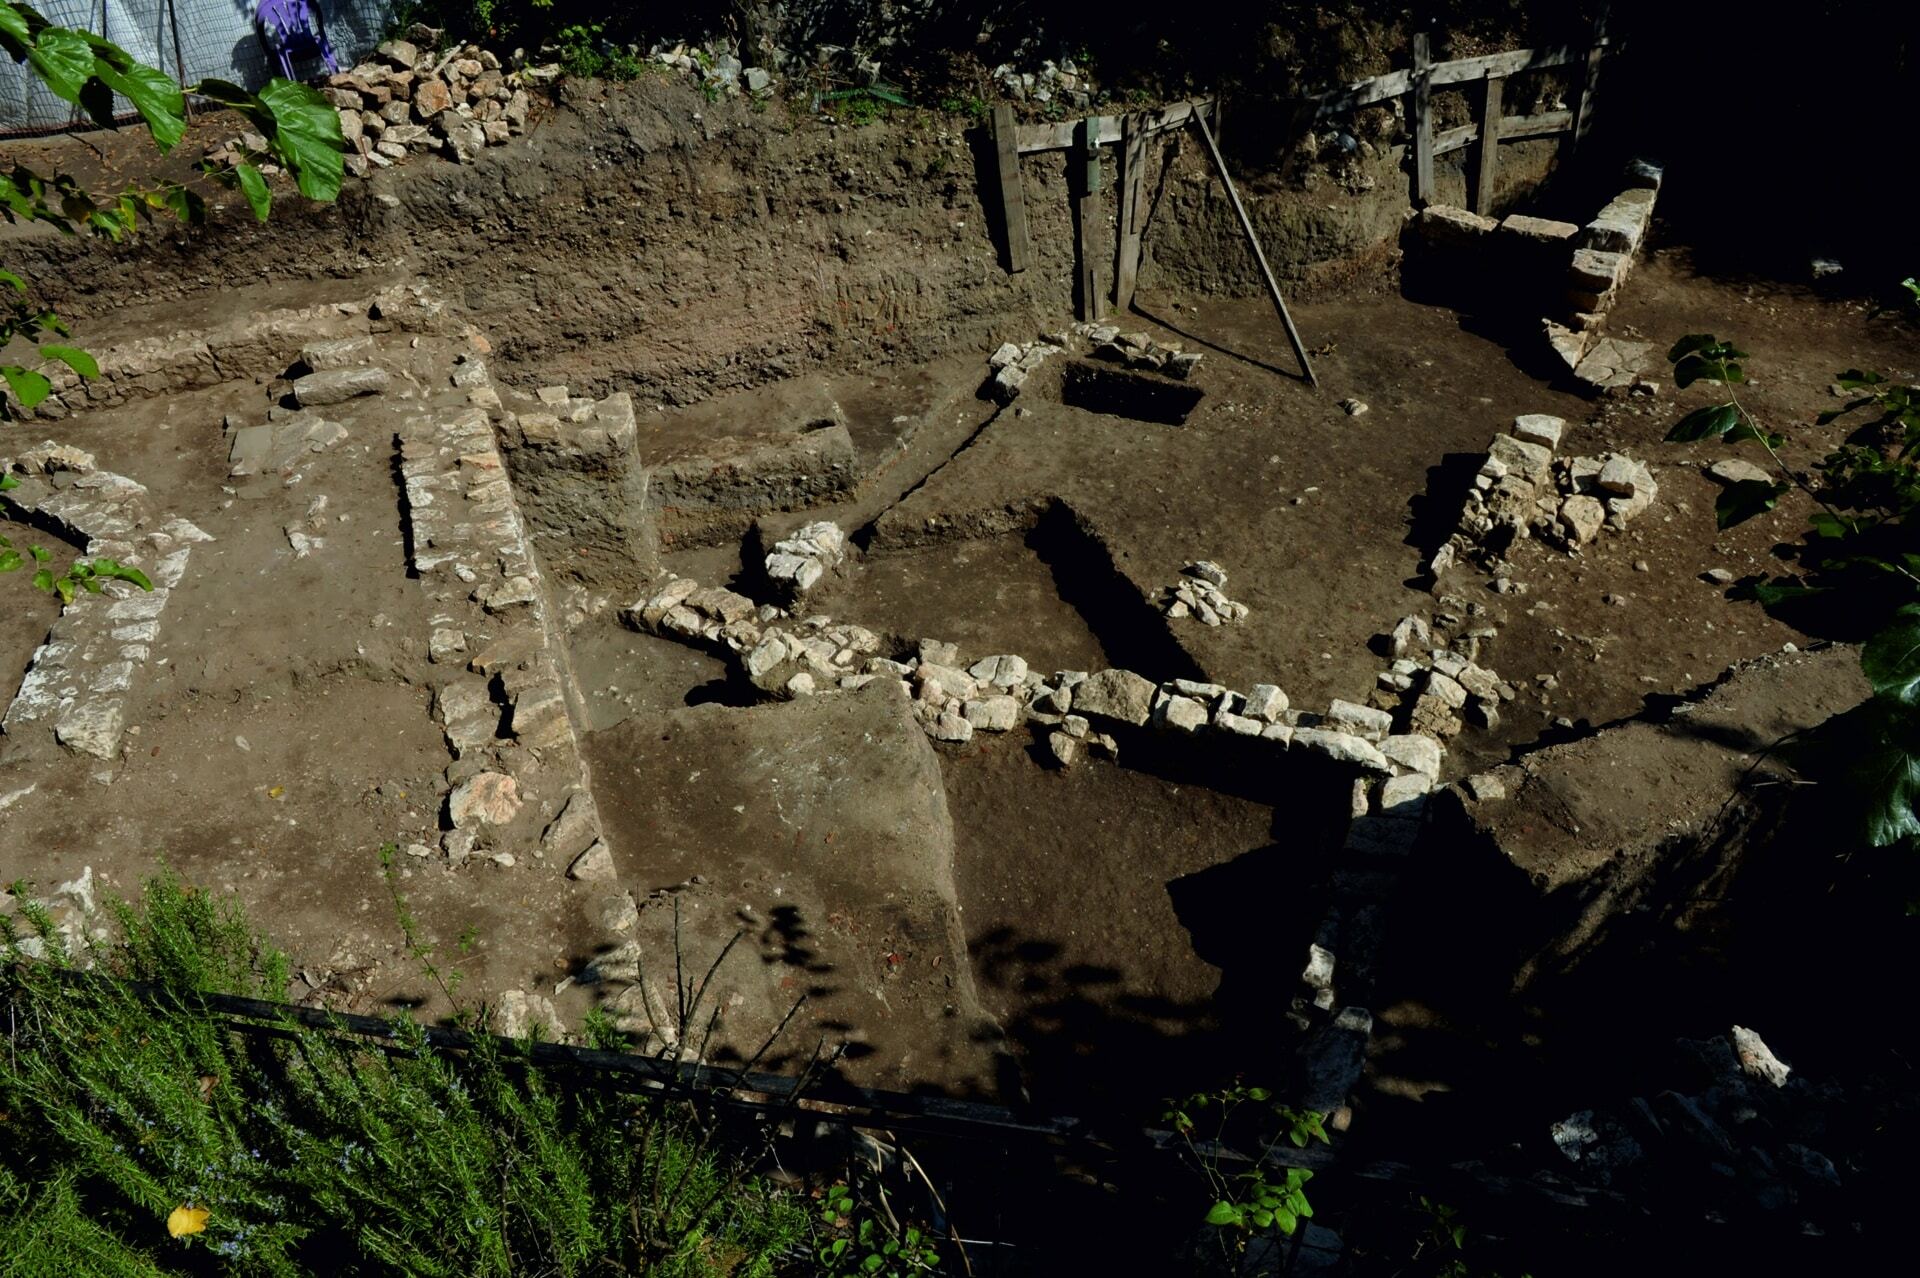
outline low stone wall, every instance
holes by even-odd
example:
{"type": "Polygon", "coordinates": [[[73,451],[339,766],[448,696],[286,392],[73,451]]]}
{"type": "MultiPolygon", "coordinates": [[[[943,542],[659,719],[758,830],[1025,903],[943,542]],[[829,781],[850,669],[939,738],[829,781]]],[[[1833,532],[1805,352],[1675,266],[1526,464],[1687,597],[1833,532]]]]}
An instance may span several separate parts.
{"type": "Polygon", "coordinates": [[[1419,252],[1426,260],[1418,264],[1442,292],[1465,293],[1472,305],[1486,302],[1486,276],[1495,271],[1523,282],[1565,272],[1565,290],[1533,296],[1521,291],[1521,305],[1540,304],[1547,313],[1542,323],[1549,346],[1577,383],[1596,393],[1640,387],[1653,350],[1651,344],[1604,335],[1606,317],[1630,274],[1646,237],[1662,178],[1662,169],[1645,161],[1635,161],[1626,168],[1627,187],[1584,226],[1517,214],[1498,220],[1444,204],[1424,208],[1413,227],[1419,252]]]}
{"type": "MultiPolygon", "coordinates": [[[[30,666],[0,725],[5,761],[53,757],[63,749],[102,760],[117,758],[126,728],[125,698],[150,656],[174,588],[186,573],[193,546],[212,538],[187,520],[164,516],[149,499],[148,490],[130,478],[95,468],[92,455],[50,441],[0,462],[0,472],[19,481],[4,498],[23,515],[84,546],[87,559],[105,558],[142,571],[153,584],[150,592],[124,581],[105,582],[99,593],[77,592],[32,658],[30,666]]],[[[64,576],[68,564],[49,560],[48,570],[64,576]]]]}

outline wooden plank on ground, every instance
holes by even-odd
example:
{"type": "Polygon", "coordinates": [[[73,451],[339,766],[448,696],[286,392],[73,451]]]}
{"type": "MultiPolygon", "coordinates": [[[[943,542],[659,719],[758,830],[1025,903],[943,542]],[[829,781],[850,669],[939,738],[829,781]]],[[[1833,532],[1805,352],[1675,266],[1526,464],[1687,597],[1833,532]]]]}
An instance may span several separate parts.
{"type": "Polygon", "coordinates": [[[1141,247],[1140,203],[1143,197],[1146,161],[1146,135],[1141,126],[1142,116],[1128,114],[1122,121],[1121,172],[1116,188],[1119,210],[1113,301],[1116,311],[1124,312],[1131,307],[1136,283],[1141,247]]]}
{"type": "Polygon", "coordinates": [[[1016,129],[1011,106],[1002,102],[993,109],[993,137],[995,146],[1007,253],[1006,265],[1010,274],[1026,270],[1032,257],[1016,139],[1016,129]]]}
{"type": "Polygon", "coordinates": [[[1415,145],[1414,202],[1419,208],[1431,204],[1435,199],[1433,122],[1432,117],[1432,68],[1429,36],[1423,32],[1412,37],[1410,125],[1415,145]]]}
{"type": "Polygon", "coordinates": [[[1473,211],[1485,216],[1491,216],[1495,194],[1499,145],[1503,124],[1502,114],[1503,78],[1492,75],[1485,81],[1478,144],[1478,168],[1473,211]]]}

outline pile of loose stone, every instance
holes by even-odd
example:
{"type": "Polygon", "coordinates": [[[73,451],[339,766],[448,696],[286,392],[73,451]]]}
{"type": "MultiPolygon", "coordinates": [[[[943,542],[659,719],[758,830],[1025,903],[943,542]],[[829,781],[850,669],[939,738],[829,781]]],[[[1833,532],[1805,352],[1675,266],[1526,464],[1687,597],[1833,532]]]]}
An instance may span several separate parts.
{"type": "Polygon", "coordinates": [[[1002,343],[989,358],[991,373],[986,392],[1003,405],[1009,403],[1019,394],[1029,377],[1050,357],[1064,353],[1083,353],[1136,370],[1161,372],[1183,380],[1190,376],[1203,357],[1199,354],[1185,352],[1177,345],[1158,343],[1144,332],[1122,333],[1117,326],[1082,321],[1062,332],[1044,335],[1028,343],[1002,343]]]}
{"type": "MultiPolygon", "coordinates": [[[[746,65],[737,54],[736,47],[720,40],[703,44],[676,43],[655,45],[647,54],[649,59],[663,66],[689,74],[698,80],[703,88],[719,95],[763,97],[771,93],[775,78],[765,67],[746,65]]],[[[875,62],[870,83],[878,81],[879,68],[875,62]]]]}
{"type": "Polygon", "coordinates": [[[1093,100],[1091,76],[1071,59],[1053,60],[1043,60],[1037,71],[1027,72],[1018,71],[1010,62],[994,67],[990,74],[995,84],[1010,98],[1046,105],[1058,98],[1068,107],[1077,109],[1090,106],[1093,100]]]}
{"type": "Polygon", "coordinates": [[[830,521],[815,521],[804,526],[791,535],[776,542],[765,558],[764,565],[768,580],[791,601],[811,590],[827,573],[844,561],[847,554],[847,539],[843,530],[830,521]]]}
{"type": "Polygon", "coordinates": [[[532,103],[527,84],[556,79],[558,67],[507,70],[496,55],[477,46],[460,46],[436,56],[407,39],[382,42],[373,58],[328,80],[327,95],[339,112],[348,170],[361,178],[422,151],[435,151],[462,163],[472,162],[487,146],[502,144],[527,130],[532,103]]]}
{"type": "Polygon", "coordinates": [[[1436,577],[1465,554],[1498,559],[1513,542],[1535,536],[1575,553],[1598,538],[1603,528],[1621,530],[1655,501],[1659,489],[1647,464],[1617,452],[1595,457],[1554,458],[1567,424],[1561,418],[1531,413],[1515,418],[1511,433],[1496,434],[1470,491],[1457,531],[1435,555],[1429,569],[1436,577]]]}
{"type": "Polygon", "coordinates": [[[1017,397],[1028,379],[1047,359],[1070,348],[1070,340],[1065,334],[1046,336],[1026,344],[1004,343],[993,352],[989,359],[991,373],[987,392],[1002,405],[1007,404],[1017,397]]]}
{"type": "Polygon", "coordinates": [[[1207,626],[1218,626],[1242,620],[1251,612],[1245,604],[1228,598],[1223,591],[1228,578],[1225,570],[1210,560],[1196,560],[1186,565],[1178,582],[1167,589],[1164,604],[1165,614],[1172,619],[1196,618],[1207,626]]]}
{"type": "Polygon", "coordinates": [[[1144,332],[1123,333],[1113,325],[1080,323],[1073,328],[1074,335],[1083,338],[1090,344],[1092,357],[1122,364],[1134,370],[1163,372],[1183,380],[1189,377],[1202,359],[1202,354],[1185,352],[1178,344],[1163,344],[1155,341],[1144,332]]]}

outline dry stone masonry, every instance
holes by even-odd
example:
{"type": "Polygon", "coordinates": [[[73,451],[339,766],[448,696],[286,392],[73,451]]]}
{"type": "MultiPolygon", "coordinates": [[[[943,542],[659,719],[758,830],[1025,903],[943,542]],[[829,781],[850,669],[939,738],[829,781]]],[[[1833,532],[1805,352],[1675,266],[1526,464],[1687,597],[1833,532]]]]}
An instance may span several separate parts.
{"type": "MultiPolygon", "coordinates": [[[[149,661],[174,587],[186,573],[193,546],[212,538],[190,522],[158,514],[145,487],[126,477],[96,468],[91,454],[49,441],[0,464],[19,484],[6,494],[9,504],[84,546],[87,558],[105,558],[141,570],[153,584],[150,592],[123,581],[106,582],[99,594],[78,591],[38,650],[0,726],[6,755],[13,760],[55,757],[61,749],[102,760],[117,758],[127,726],[126,700],[139,673],[149,661]]],[[[62,574],[67,566],[54,561],[49,568],[62,574]]]]}
{"type": "Polygon", "coordinates": [[[449,378],[468,393],[469,404],[410,420],[397,434],[412,565],[434,609],[428,659],[444,674],[435,681],[434,712],[452,752],[442,845],[449,861],[458,864],[478,855],[508,867],[527,854],[568,867],[576,878],[604,877],[610,861],[586,779],[569,707],[565,659],[535,556],[486,410],[472,402],[498,399],[470,356],[449,378]]]}

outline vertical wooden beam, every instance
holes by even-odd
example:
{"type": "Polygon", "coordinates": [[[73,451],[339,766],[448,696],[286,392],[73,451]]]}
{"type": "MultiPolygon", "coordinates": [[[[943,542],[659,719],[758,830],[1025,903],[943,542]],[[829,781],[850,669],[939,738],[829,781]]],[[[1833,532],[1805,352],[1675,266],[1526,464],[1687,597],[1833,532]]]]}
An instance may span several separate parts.
{"type": "Polygon", "coordinates": [[[1122,165],[1117,191],[1119,211],[1113,302],[1117,311],[1124,312],[1131,307],[1135,290],[1141,247],[1141,203],[1144,193],[1147,136],[1142,117],[1137,114],[1127,114],[1122,121],[1122,165]]]}
{"type": "Polygon", "coordinates": [[[1104,222],[1099,196],[1104,187],[1098,138],[1103,122],[1100,116],[1079,121],[1075,134],[1075,144],[1070,154],[1070,180],[1075,193],[1074,216],[1076,263],[1076,316],[1083,321],[1096,322],[1104,318],[1106,301],[1102,285],[1102,231],[1104,222]]]}
{"type": "Polygon", "coordinates": [[[1485,216],[1491,216],[1495,197],[1500,129],[1503,116],[1503,77],[1489,76],[1485,82],[1479,140],[1477,181],[1473,211],[1485,216]]]}
{"type": "Polygon", "coordinates": [[[1431,51],[1428,33],[1417,33],[1412,38],[1411,92],[1409,98],[1415,149],[1414,203],[1422,208],[1435,200],[1433,129],[1431,94],[1431,51]]]}
{"type": "Polygon", "coordinates": [[[1318,383],[1302,341],[1288,311],[1251,221],[1239,197],[1203,114],[1196,112],[1191,118],[1204,143],[1211,161],[1236,214],[1306,380],[1317,389],[1318,383]]]}
{"type": "Polygon", "coordinates": [[[1586,138],[1592,123],[1600,66],[1604,56],[1608,16],[1608,6],[1603,2],[1595,16],[1593,42],[1586,59],[1584,79],[1577,91],[1574,120],[1569,142],[1569,149],[1575,149],[1586,138]]]}
{"type": "Polygon", "coordinates": [[[1007,268],[1010,273],[1025,271],[1031,258],[1030,236],[1021,180],[1016,126],[1011,106],[1000,102],[993,110],[993,140],[995,146],[1007,252],[1007,268]]]}

